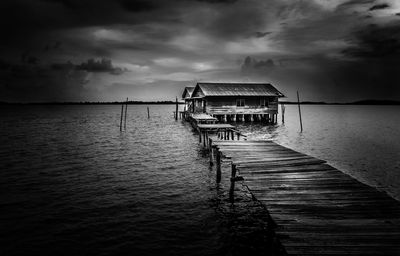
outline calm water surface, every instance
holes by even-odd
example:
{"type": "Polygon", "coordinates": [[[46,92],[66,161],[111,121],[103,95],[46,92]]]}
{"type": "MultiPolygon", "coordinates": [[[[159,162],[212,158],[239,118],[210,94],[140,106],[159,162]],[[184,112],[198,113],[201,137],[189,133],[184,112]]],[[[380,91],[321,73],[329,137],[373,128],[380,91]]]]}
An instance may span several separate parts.
{"type": "Polygon", "coordinates": [[[400,200],[400,106],[357,106],[325,105],[309,105],[301,106],[304,132],[300,133],[300,125],[297,105],[287,105],[285,115],[285,121],[283,125],[280,115],[278,126],[242,125],[237,126],[248,135],[250,139],[272,139],[278,143],[327,161],[331,165],[351,175],[361,181],[385,191],[400,200]]]}
{"type": "Polygon", "coordinates": [[[245,196],[239,204],[231,205],[228,200],[227,188],[228,184],[227,177],[219,187],[215,183],[215,173],[210,167],[190,126],[172,118],[173,106],[150,106],[151,118],[147,118],[146,106],[128,106],[127,132],[119,132],[120,106],[4,106],[0,108],[0,255],[199,255],[236,255],[251,247],[254,254],[262,254],[269,249],[264,239],[265,225],[257,217],[251,222],[258,210],[265,211],[262,207],[245,207],[254,203],[245,196]],[[250,225],[253,231],[249,233],[245,227],[250,225]]]}
{"type": "MultiPolygon", "coordinates": [[[[146,105],[128,106],[127,131],[120,133],[119,126],[120,106],[92,106],[4,106],[0,108],[0,251],[4,255],[116,255],[128,252],[133,255],[237,255],[251,248],[256,255],[268,252],[265,240],[265,223],[260,222],[260,209],[246,201],[247,196],[237,198],[240,202],[232,206],[227,199],[227,179],[218,187],[215,183],[215,172],[210,169],[191,127],[172,118],[173,106],[150,106],[151,118],[147,119],[146,105]]],[[[304,133],[299,133],[297,106],[286,106],[285,124],[273,126],[238,124],[239,129],[245,132],[251,138],[273,139],[279,143],[323,159],[363,181],[387,191],[400,198],[400,107],[350,106],[303,106],[304,133]]]]}

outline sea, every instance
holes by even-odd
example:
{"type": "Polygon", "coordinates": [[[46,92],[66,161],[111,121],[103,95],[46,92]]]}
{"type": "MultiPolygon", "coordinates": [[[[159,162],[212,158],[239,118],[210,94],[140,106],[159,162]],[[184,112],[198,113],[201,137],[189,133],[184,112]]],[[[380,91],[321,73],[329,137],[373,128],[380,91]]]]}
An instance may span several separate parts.
{"type": "MultiPolygon", "coordinates": [[[[236,202],[229,201],[229,166],[224,163],[221,184],[215,182],[215,169],[209,165],[207,154],[199,143],[197,135],[190,125],[181,120],[176,121],[173,116],[174,105],[128,105],[126,128],[120,131],[121,105],[2,105],[0,111],[0,255],[241,255],[249,253],[253,255],[279,255],[279,251],[265,217],[267,213],[263,206],[253,201],[245,189],[237,191],[236,202]],[[149,106],[150,118],[146,115],[149,106]]],[[[256,123],[236,123],[237,128],[251,139],[267,139],[326,161],[331,165],[367,184],[386,192],[396,199],[400,199],[400,106],[301,105],[303,132],[300,131],[299,113],[297,105],[287,105],[283,122],[279,113],[277,125],[269,126],[256,123]]]]}

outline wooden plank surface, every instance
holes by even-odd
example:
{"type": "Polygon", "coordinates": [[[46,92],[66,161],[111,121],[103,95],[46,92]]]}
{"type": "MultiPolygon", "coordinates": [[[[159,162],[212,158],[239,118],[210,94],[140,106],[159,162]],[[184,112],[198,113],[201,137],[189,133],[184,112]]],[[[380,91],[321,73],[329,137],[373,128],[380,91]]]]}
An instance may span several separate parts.
{"type": "Polygon", "coordinates": [[[213,140],[212,144],[222,155],[237,166],[237,174],[244,178],[244,183],[256,199],[265,205],[276,225],[275,232],[288,255],[400,255],[400,203],[386,194],[360,182],[348,175],[327,164],[322,160],[303,154],[270,141],[227,141],[213,140]]]}
{"type": "Polygon", "coordinates": [[[200,129],[217,129],[232,128],[236,128],[232,125],[228,124],[199,124],[196,126],[200,129]]]}

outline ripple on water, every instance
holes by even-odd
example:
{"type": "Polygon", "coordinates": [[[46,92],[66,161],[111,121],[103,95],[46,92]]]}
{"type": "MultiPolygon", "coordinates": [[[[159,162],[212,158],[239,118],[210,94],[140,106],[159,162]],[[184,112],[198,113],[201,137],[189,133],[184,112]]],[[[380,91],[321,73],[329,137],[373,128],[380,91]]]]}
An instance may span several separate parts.
{"type": "Polygon", "coordinates": [[[228,195],[225,190],[229,183],[228,179],[217,189],[215,182],[215,173],[209,169],[207,158],[202,157],[200,148],[190,126],[171,119],[174,106],[151,106],[151,118],[147,119],[146,106],[129,106],[126,132],[119,133],[119,106],[20,106],[11,108],[7,106],[0,108],[0,136],[5,142],[0,145],[0,192],[0,205],[7,210],[0,213],[2,227],[0,233],[5,246],[2,252],[20,255],[119,255],[124,252],[140,255],[223,255],[231,253],[235,246],[260,248],[249,242],[234,241],[233,237],[240,238],[238,233],[230,233],[237,224],[232,216],[240,210],[229,208],[228,195]]]}

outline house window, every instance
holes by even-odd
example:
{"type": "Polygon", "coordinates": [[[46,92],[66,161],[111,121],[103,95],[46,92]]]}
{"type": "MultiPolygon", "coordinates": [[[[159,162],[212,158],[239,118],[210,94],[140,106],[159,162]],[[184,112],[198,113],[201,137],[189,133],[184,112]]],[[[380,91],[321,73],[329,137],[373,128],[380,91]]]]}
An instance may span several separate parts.
{"type": "Polygon", "coordinates": [[[245,99],[237,99],[236,102],[237,107],[244,107],[245,105],[245,99]]]}
{"type": "Polygon", "coordinates": [[[267,98],[261,98],[260,101],[260,106],[263,107],[269,107],[269,102],[267,98]]]}

